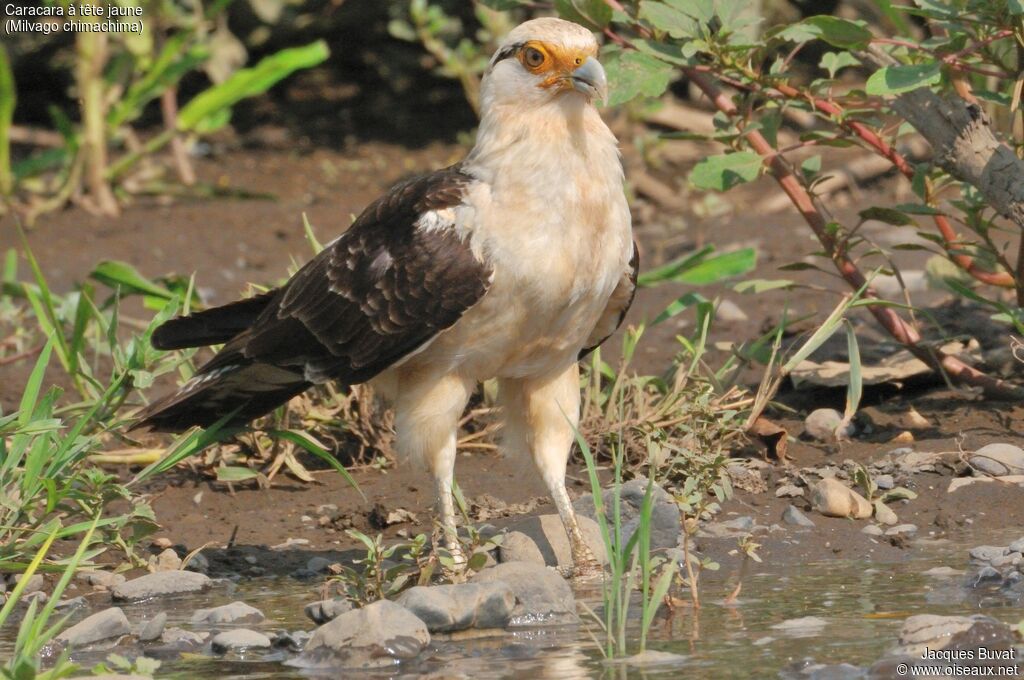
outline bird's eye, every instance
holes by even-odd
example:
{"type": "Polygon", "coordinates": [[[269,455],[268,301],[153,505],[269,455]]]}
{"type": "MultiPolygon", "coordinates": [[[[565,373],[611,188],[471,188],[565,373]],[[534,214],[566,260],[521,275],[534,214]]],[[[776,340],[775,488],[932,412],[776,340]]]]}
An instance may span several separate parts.
{"type": "Polygon", "coordinates": [[[545,61],[545,57],[544,53],[537,49],[532,47],[526,47],[523,53],[523,61],[526,66],[535,69],[540,67],[545,61]]]}

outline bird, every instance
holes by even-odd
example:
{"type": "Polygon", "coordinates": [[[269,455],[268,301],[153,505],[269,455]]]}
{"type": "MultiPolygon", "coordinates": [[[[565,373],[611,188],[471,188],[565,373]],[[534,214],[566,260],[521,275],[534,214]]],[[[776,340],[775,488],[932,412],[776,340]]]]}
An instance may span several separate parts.
{"type": "Polygon", "coordinates": [[[459,420],[479,382],[497,379],[505,455],[531,456],[550,493],[568,537],[572,563],[567,575],[584,579],[601,574],[601,566],[585,541],[565,484],[566,468],[580,419],[580,360],[610,337],[621,324],[634,298],[639,264],[617,140],[599,114],[596,103],[608,99],[608,84],[595,35],[583,26],[557,18],[536,18],[518,25],[505,36],[481,76],[479,125],[474,146],[460,163],[398,183],[366,208],[345,231],[279,287],[249,298],[166,321],[152,333],[151,344],[162,351],[222,344],[222,348],[175,392],[143,409],[135,426],[173,433],[226,420],[226,425],[244,425],[315,385],[331,382],[344,388],[367,382],[394,407],[395,444],[400,461],[417,461],[432,475],[444,545],[458,565],[466,562],[456,534],[453,488],[459,420]]]}

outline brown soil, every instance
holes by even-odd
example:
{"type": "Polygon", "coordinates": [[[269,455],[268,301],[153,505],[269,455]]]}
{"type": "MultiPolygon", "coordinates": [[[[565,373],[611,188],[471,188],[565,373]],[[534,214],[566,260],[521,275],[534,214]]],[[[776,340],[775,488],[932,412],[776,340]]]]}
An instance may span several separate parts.
{"type": "MultiPolygon", "coordinates": [[[[323,241],[333,238],[371,200],[404,175],[446,165],[463,154],[459,147],[437,144],[414,151],[374,141],[343,151],[320,149],[306,153],[262,150],[231,150],[197,163],[200,176],[212,185],[272,193],[274,199],[146,200],[126,208],[119,219],[96,218],[76,209],[44,217],[27,237],[53,288],[62,292],[83,281],[99,259],[128,261],[148,276],[194,273],[206,302],[225,302],[245,292],[247,282],[273,282],[285,276],[291,262],[305,260],[310,252],[303,235],[301,214],[305,213],[323,241]]],[[[275,551],[276,560],[260,561],[265,567],[286,572],[302,565],[309,554],[351,546],[341,529],[347,523],[364,530],[376,529],[367,518],[375,504],[412,510],[419,521],[389,527],[385,533],[430,531],[431,487],[422,472],[403,468],[382,472],[372,469],[357,471],[356,477],[367,498],[365,502],[335,473],[318,473],[319,484],[305,484],[280,475],[269,489],[229,488],[183,471],[156,481],[149,488],[163,535],[192,549],[201,545],[272,546],[292,538],[310,541],[296,551],[275,551]],[[319,527],[317,507],[336,503],[341,520],[319,527]]],[[[742,296],[723,285],[700,290],[707,298],[722,295],[736,301],[749,318],[716,324],[714,341],[742,341],[762,333],[778,321],[785,306],[792,316],[828,312],[839,297],[821,290],[846,291],[831,277],[814,271],[778,272],[778,266],[801,259],[815,248],[795,212],[758,215],[758,205],[774,192],[764,183],[728,195],[732,210],[724,216],[700,220],[691,213],[673,215],[655,212],[636,231],[647,264],[678,254],[707,239],[722,249],[755,245],[761,256],[755,278],[790,278],[815,287],[742,296]],[[686,230],[666,226],[682,221],[696,225],[686,230]]],[[[790,445],[791,464],[801,467],[850,459],[867,462],[901,444],[886,444],[902,430],[897,421],[912,406],[933,424],[914,433],[918,451],[972,449],[991,441],[1023,441],[1019,429],[1024,407],[981,401],[927,378],[915,384],[868,390],[861,419],[872,426],[869,434],[841,446],[824,446],[798,441],[790,445]]],[[[952,495],[946,494],[949,479],[926,474],[915,479],[920,497],[897,510],[901,521],[916,523],[924,534],[1024,523],[1024,495],[1019,488],[980,484],[952,495]]],[[[873,543],[859,531],[861,523],[814,517],[819,526],[797,544],[773,534],[764,539],[763,556],[786,563],[840,556],[869,555],[879,559],[899,559],[906,546],[873,543]]],[[[508,503],[521,503],[547,494],[528,463],[491,454],[462,455],[458,468],[459,480],[469,497],[491,494],[508,503]]],[[[693,319],[685,314],[648,330],[635,367],[644,372],[663,372],[676,349],[675,338],[693,319]]],[[[802,413],[819,406],[843,407],[843,391],[784,392],[781,399],[797,411],[778,420],[793,434],[801,434],[802,413]]],[[[787,502],[769,494],[740,493],[725,506],[725,514],[752,515],[759,524],[776,524],[787,502]]],[[[676,284],[641,290],[628,321],[651,319],[684,290],[676,284]]],[[[0,405],[6,413],[15,407],[32,362],[28,359],[0,367],[0,405]]],[[[862,349],[868,360],[891,351],[869,320],[857,318],[862,349]]],[[[986,348],[1006,343],[1006,336],[987,327],[965,328],[962,323],[951,328],[978,337],[986,348]]],[[[19,246],[12,220],[0,218],[0,250],[19,246]]],[[[736,542],[708,541],[706,546],[724,559],[736,542]]],[[[585,475],[571,469],[573,492],[583,492],[585,475]]],[[[920,254],[901,254],[903,265],[921,267],[920,254]]],[[[914,301],[934,303],[937,294],[927,293],[914,301]]],[[[955,310],[946,319],[969,319],[955,310]]],[[[886,195],[893,189],[881,187],[871,190],[886,195]]],[[[615,341],[606,356],[616,357],[615,341]]],[[[59,370],[48,375],[59,382],[59,370]]]]}

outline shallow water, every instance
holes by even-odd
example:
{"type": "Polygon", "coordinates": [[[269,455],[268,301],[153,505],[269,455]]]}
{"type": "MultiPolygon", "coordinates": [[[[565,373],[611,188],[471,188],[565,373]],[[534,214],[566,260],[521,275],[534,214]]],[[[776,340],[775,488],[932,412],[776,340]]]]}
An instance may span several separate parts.
{"type": "MultiPolygon", "coordinates": [[[[998,597],[982,597],[961,587],[964,576],[938,578],[921,574],[936,565],[968,569],[966,549],[984,543],[1002,546],[1019,537],[1019,529],[981,537],[975,535],[950,541],[916,542],[907,562],[885,564],[843,560],[783,566],[761,565],[745,578],[741,599],[729,606],[720,598],[732,589],[734,574],[708,572],[702,587],[704,605],[696,614],[687,607],[669,615],[663,611],[651,630],[649,648],[679,654],[686,658],[670,665],[641,668],[606,665],[591,635],[599,631],[585,616],[583,625],[468,634],[455,639],[438,636],[414,664],[359,675],[363,677],[411,677],[425,674],[435,677],[562,679],[599,677],[622,678],[712,677],[717,678],[772,677],[789,664],[809,657],[820,662],[869,666],[893,646],[903,621],[910,615],[925,613],[949,615],[983,613],[1014,624],[1024,618],[1020,604],[998,597]],[[809,616],[826,620],[823,627],[788,631],[772,628],[785,620],[809,616]]],[[[312,624],[302,615],[302,604],[318,599],[315,587],[289,579],[248,580],[192,598],[122,606],[132,623],[166,609],[169,626],[187,623],[192,611],[240,599],[261,609],[269,620],[253,627],[271,633],[282,630],[311,630],[312,624]]],[[[301,678],[305,676],[280,664],[289,654],[278,652],[219,658],[198,656],[164,662],[157,677],[194,678],[301,678]]],[[[10,626],[0,632],[0,657],[10,642],[10,626]]],[[[597,592],[579,594],[594,609],[600,605],[597,592]]],[[[90,664],[98,657],[82,658],[90,664]]]]}

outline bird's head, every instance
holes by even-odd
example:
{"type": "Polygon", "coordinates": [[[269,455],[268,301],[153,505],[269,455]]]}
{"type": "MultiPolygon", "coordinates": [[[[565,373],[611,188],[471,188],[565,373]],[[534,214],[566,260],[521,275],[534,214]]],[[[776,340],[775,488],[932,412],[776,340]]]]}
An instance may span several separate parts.
{"type": "Polygon", "coordinates": [[[607,83],[605,71],[597,59],[598,44],[593,34],[581,25],[555,18],[540,18],[522,23],[510,32],[491,60],[483,81],[484,104],[542,104],[554,98],[579,97],[589,102],[595,99],[605,99],[607,95],[607,83]]]}

